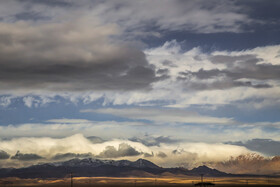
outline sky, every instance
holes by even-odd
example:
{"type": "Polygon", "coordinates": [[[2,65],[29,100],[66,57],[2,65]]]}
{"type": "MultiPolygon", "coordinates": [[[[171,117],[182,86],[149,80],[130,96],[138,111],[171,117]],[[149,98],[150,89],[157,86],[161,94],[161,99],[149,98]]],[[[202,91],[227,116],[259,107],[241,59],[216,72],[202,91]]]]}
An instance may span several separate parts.
{"type": "MultiPolygon", "coordinates": [[[[126,159],[133,160],[144,158],[164,167],[182,167],[191,168],[204,163],[223,170],[238,173],[255,171],[242,171],[227,165],[230,161],[247,158],[264,160],[269,163],[280,154],[280,26],[280,1],[266,0],[145,0],[141,1],[129,0],[100,1],[96,0],[5,0],[0,2],[0,167],[20,167],[38,163],[59,161],[74,158],[126,159]]],[[[258,171],[269,173],[267,164],[260,162],[258,171]]]]}

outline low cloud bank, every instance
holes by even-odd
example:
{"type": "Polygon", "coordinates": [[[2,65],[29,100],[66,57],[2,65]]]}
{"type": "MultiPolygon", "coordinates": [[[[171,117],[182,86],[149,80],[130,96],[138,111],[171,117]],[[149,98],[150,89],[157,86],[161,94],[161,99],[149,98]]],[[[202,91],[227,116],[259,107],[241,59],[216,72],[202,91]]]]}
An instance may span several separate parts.
{"type": "Polygon", "coordinates": [[[34,138],[16,138],[9,140],[3,140],[0,142],[1,156],[2,160],[0,161],[1,167],[19,167],[46,161],[67,160],[73,158],[80,158],[93,157],[103,159],[122,159],[135,160],[139,158],[144,158],[164,167],[176,167],[181,166],[191,168],[207,162],[221,162],[227,160],[232,156],[235,157],[239,155],[248,153],[251,151],[241,146],[222,144],[196,143],[180,142],[175,142],[169,143],[165,141],[166,139],[161,143],[146,145],[140,142],[122,139],[117,139],[96,143],[80,134],[75,135],[63,138],[52,138],[46,137],[34,138]],[[9,159],[8,155],[14,155],[9,159]]]}
{"type": "MultiPolygon", "coordinates": [[[[147,143],[151,138],[144,142],[145,137],[140,138],[132,138],[131,140],[119,139],[96,141],[92,141],[92,137],[86,138],[81,133],[63,138],[52,138],[48,137],[40,138],[16,138],[8,140],[4,140],[0,141],[0,167],[21,167],[44,162],[51,162],[68,160],[74,158],[81,158],[115,159],[119,160],[124,159],[133,161],[142,158],[149,160],[162,167],[184,167],[190,169],[202,165],[206,165],[228,173],[253,174],[275,174],[279,173],[280,160],[279,155],[271,158],[265,157],[260,153],[252,151],[241,145],[234,145],[219,143],[194,143],[182,141],[173,141],[172,138],[167,138],[159,137],[152,140],[164,140],[160,142],[147,143]]],[[[93,138],[100,140],[97,136],[93,138]]]]}

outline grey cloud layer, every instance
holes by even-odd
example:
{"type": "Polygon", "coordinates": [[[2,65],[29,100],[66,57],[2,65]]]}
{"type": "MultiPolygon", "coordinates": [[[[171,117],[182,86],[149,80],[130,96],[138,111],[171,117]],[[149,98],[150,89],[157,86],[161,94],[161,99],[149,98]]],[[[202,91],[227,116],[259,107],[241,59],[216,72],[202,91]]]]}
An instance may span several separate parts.
{"type": "Polygon", "coordinates": [[[157,36],[159,35],[158,31],[166,30],[170,31],[181,30],[201,33],[230,32],[239,32],[243,31],[243,25],[248,25],[253,21],[243,11],[244,7],[237,6],[235,2],[215,0],[206,1],[200,0],[196,1],[184,0],[175,0],[171,1],[167,0],[156,0],[152,1],[146,0],[141,1],[121,0],[110,1],[108,0],[102,2],[89,0],[73,1],[64,0],[54,1],[33,1],[35,0],[19,1],[13,0],[12,3],[7,3],[3,2],[2,5],[4,8],[8,7],[12,10],[1,16],[6,21],[21,19],[20,15],[27,12],[31,13],[28,19],[32,20],[36,20],[39,18],[51,20],[63,17],[69,17],[69,12],[77,12],[81,10],[90,14],[91,16],[98,17],[105,23],[116,23],[122,27],[126,32],[127,34],[138,35],[152,35],[157,36]],[[52,12],[46,11],[49,7],[53,8],[52,12]],[[151,32],[150,28],[156,29],[151,32]],[[29,11],[25,11],[27,7],[29,11]]]}
{"type": "Polygon", "coordinates": [[[28,19],[37,19],[41,14],[42,19],[46,18],[53,19],[53,15],[60,15],[64,11],[72,11],[76,9],[82,9],[84,12],[89,10],[96,13],[93,15],[102,17],[104,22],[112,22],[120,24],[125,29],[139,33],[146,30],[147,27],[158,27],[159,29],[174,30],[184,30],[203,33],[216,32],[239,32],[252,29],[257,25],[277,25],[278,12],[279,2],[275,1],[257,1],[249,0],[245,1],[241,0],[228,1],[214,0],[210,0],[206,1],[202,0],[193,1],[189,0],[175,0],[171,1],[165,0],[157,0],[151,1],[145,0],[141,1],[131,0],[117,0],[113,1],[107,0],[103,1],[93,0],[82,0],[78,1],[60,0],[12,0],[1,2],[5,14],[0,17],[5,20],[12,20],[23,11],[35,14],[28,19]],[[50,7],[53,9],[52,12],[44,11],[50,7]],[[4,10],[8,5],[11,11],[4,10]],[[270,9],[269,13],[266,9],[270,9]]]}
{"type": "Polygon", "coordinates": [[[147,27],[157,27],[161,30],[185,30],[193,32],[207,33],[216,32],[240,32],[242,23],[247,23],[250,21],[247,16],[238,12],[238,8],[233,3],[229,2],[212,0],[210,1],[189,1],[173,0],[175,1],[161,0],[150,1],[146,0],[142,1],[118,0],[120,1],[106,1],[105,5],[110,10],[107,15],[104,15],[105,19],[109,21],[113,21],[125,26],[129,30],[135,31],[135,29],[139,29],[145,31],[147,27]]]}
{"type": "Polygon", "coordinates": [[[18,23],[10,24],[0,23],[0,84],[2,90],[23,89],[38,89],[59,91],[102,90],[127,90],[147,88],[153,82],[160,78],[155,76],[155,72],[146,60],[143,52],[123,43],[115,42],[110,40],[109,36],[117,33],[116,28],[111,25],[101,26],[93,21],[85,20],[75,20],[79,23],[49,24],[36,26],[25,23],[18,23]]]}

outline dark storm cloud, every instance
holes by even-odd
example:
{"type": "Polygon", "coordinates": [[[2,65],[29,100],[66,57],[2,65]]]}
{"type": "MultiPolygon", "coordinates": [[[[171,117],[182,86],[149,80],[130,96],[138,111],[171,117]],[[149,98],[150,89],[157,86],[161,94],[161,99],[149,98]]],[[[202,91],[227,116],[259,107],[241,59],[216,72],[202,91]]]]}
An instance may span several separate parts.
{"type": "Polygon", "coordinates": [[[280,141],[275,141],[271,139],[254,139],[243,142],[227,142],[227,144],[243,146],[251,150],[260,152],[270,156],[273,156],[280,155],[280,141]]]}
{"type": "Polygon", "coordinates": [[[114,34],[114,27],[108,26],[101,26],[97,27],[91,26],[87,26],[87,21],[81,19],[79,23],[52,24],[41,26],[32,26],[24,23],[14,24],[0,24],[0,84],[2,90],[25,89],[40,89],[60,91],[103,90],[128,90],[148,88],[151,83],[164,77],[156,77],[153,67],[149,65],[143,52],[131,46],[124,44],[108,41],[109,35],[114,34]]]}
{"type": "Polygon", "coordinates": [[[53,160],[61,160],[75,158],[88,158],[93,156],[92,153],[84,153],[80,154],[74,153],[67,153],[61,154],[59,153],[52,157],[53,160]]]}
{"type": "Polygon", "coordinates": [[[118,149],[117,149],[113,146],[107,146],[104,151],[99,154],[99,157],[108,158],[113,158],[129,156],[137,156],[141,154],[140,152],[139,152],[129,145],[125,143],[120,143],[118,149]]]}
{"type": "Polygon", "coordinates": [[[175,139],[173,139],[169,137],[162,136],[156,137],[151,137],[147,136],[143,138],[139,138],[135,137],[129,139],[130,141],[139,142],[147,146],[159,146],[161,142],[162,143],[171,144],[177,143],[181,140],[175,139]]]}
{"type": "Polygon", "coordinates": [[[2,150],[0,150],[0,160],[8,159],[10,156],[8,153],[2,150]]]}
{"type": "Polygon", "coordinates": [[[44,158],[36,154],[26,154],[20,153],[18,150],[17,153],[13,156],[10,158],[13,159],[23,161],[33,161],[35,160],[42,159],[44,158]]]}
{"type": "Polygon", "coordinates": [[[280,65],[274,65],[266,63],[258,64],[264,60],[259,58],[253,55],[244,55],[236,56],[216,55],[209,58],[213,64],[223,64],[227,67],[223,69],[215,69],[207,70],[201,69],[196,72],[180,72],[177,78],[179,80],[188,80],[193,77],[194,77],[200,80],[214,79],[214,81],[205,83],[197,81],[197,82],[186,82],[187,87],[198,90],[202,90],[221,89],[226,89],[234,87],[238,87],[243,86],[243,87],[264,88],[268,88],[273,87],[266,83],[254,83],[248,80],[246,81],[242,81],[239,79],[252,79],[260,81],[275,80],[280,80],[280,65]],[[217,79],[221,77],[223,79],[217,79]]]}

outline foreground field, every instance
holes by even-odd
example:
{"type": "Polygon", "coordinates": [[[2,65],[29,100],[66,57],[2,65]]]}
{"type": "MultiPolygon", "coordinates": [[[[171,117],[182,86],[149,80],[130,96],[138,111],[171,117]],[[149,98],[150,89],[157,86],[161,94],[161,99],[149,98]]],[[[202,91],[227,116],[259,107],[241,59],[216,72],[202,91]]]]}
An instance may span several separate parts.
{"type": "MultiPolygon", "coordinates": [[[[194,186],[194,184],[200,181],[200,177],[187,178],[179,177],[171,178],[167,177],[157,178],[132,178],[134,177],[125,178],[101,177],[82,177],[78,178],[73,178],[73,186],[97,186],[95,187],[102,186],[139,186],[137,187],[144,186],[194,186]]],[[[227,187],[234,186],[260,186],[258,187],[267,186],[280,186],[280,178],[205,178],[204,181],[213,183],[217,186],[223,186],[227,187]]],[[[63,187],[64,186],[71,186],[71,178],[57,179],[29,179],[7,178],[4,179],[0,179],[0,186],[11,186],[15,187],[28,186],[53,186],[51,187],[59,186],[63,187]]]]}

